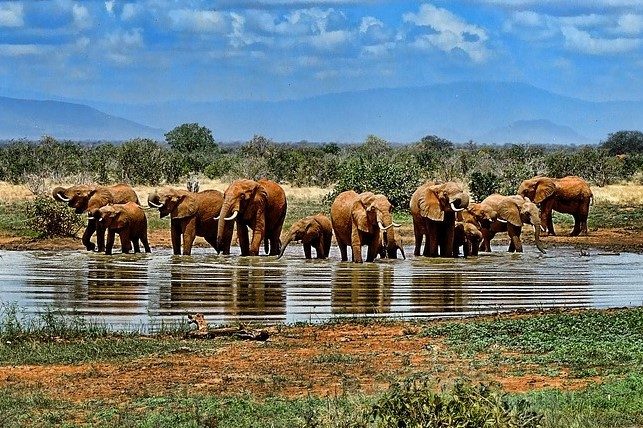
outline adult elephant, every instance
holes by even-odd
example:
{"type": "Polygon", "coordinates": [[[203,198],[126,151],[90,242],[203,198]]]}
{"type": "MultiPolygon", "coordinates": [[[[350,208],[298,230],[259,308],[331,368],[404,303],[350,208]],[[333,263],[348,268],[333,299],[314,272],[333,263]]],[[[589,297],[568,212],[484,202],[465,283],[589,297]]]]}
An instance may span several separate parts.
{"type": "Polygon", "coordinates": [[[282,257],[286,248],[291,241],[302,241],[304,249],[305,259],[312,259],[311,247],[315,247],[316,255],[317,259],[327,258],[329,255],[333,230],[331,220],[326,216],[322,214],[318,214],[303,218],[294,223],[289,230],[284,244],[283,244],[278,258],[282,257]]]}
{"type": "Polygon", "coordinates": [[[527,197],[540,207],[541,215],[541,222],[546,232],[552,235],[556,234],[553,226],[552,215],[553,210],[563,213],[570,214],[574,217],[575,223],[570,235],[575,237],[581,233],[587,236],[587,222],[591,200],[593,196],[589,184],[579,176],[567,176],[559,179],[542,176],[538,176],[522,182],[518,190],[519,195],[527,197]]]}
{"type": "Polygon", "coordinates": [[[528,199],[519,195],[509,196],[494,194],[484,199],[481,203],[473,204],[467,210],[474,215],[482,226],[483,241],[481,250],[491,252],[490,242],[497,232],[507,232],[510,239],[509,252],[523,252],[522,242],[520,238],[523,224],[531,224],[534,228],[534,236],[535,244],[539,251],[547,253],[539,238],[541,229],[540,214],[538,207],[528,199]]]}
{"type": "Polygon", "coordinates": [[[246,179],[240,179],[231,183],[224,193],[218,226],[217,249],[221,251],[229,250],[233,227],[236,220],[238,241],[243,256],[249,255],[254,256],[258,255],[261,242],[265,240],[265,251],[270,255],[279,255],[281,243],[280,236],[286,215],[287,205],[285,192],[278,184],[270,180],[262,179],[257,181],[246,179]],[[252,229],[252,240],[248,236],[248,228],[252,229]]]}
{"type": "Polygon", "coordinates": [[[403,258],[404,254],[403,248],[398,244],[395,236],[394,227],[401,227],[392,221],[392,206],[385,195],[366,192],[359,194],[352,190],[340,193],[335,199],[331,207],[331,220],[336,239],[340,250],[342,261],[348,261],[347,246],[351,246],[353,262],[362,263],[361,247],[366,244],[368,248],[366,262],[372,262],[379,253],[382,257],[397,258],[397,250],[401,251],[403,258]]]}
{"type": "Polygon", "coordinates": [[[414,255],[419,256],[421,252],[422,241],[426,238],[423,255],[430,257],[454,257],[454,232],[457,212],[465,210],[469,203],[469,198],[460,185],[453,182],[438,184],[431,182],[427,182],[416,189],[412,196],[410,203],[410,209],[413,220],[415,243],[414,255]]]}
{"type": "Polygon", "coordinates": [[[139,240],[143,245],[146,253],[150,253],[150,248],[147,236],[147,219],[143,210],[137,203],[131,202],[124,204],[106,205],[97,210],[93,214],[93,218],[107,230],[107,240],[105,248],[105,253],[111,256],[116,232],[120,237],[122,253],[129,253],[133,246],[135,253],[139,253],[140,249],[139,240]]]}
{"type": "MultiPolygon", "coordinates": [[[[171,238],[174,255],[190,255],[196,235],[202,237],[216,250],[217,241],[218,221],[214,218],[219,215],[223,202],[223,194],[216,190],[207,190],[196,193],[167,187],[160,190],[156,190],[148,195],[148,206],[158,209],[161,218],[171,215],[171,238]]],[[[226,254],[229,254],[229,245],[221,250],[226,254]]]]}
{"type": "MultiPolygon", "coordinates": [[[[79,185],[68,187],[57,187],[53,189],[52,196],[58,201],[66,203],[75,210],[76,214],[88,213],[92,213],[104,206],[110,204],[123,204],[130,202],[139,203],[138,198],[131,186],[122,183],[111,186],[79,185]]],[[[97,247],[91,240],[92,236],[96,231],[98,251],[102,253],[105,249],[105,230],[104,226],[98,224],[94,218],[89,218],[88,223],[82,237],[82,242],[88,251],[93,251],[97,247]]]]}

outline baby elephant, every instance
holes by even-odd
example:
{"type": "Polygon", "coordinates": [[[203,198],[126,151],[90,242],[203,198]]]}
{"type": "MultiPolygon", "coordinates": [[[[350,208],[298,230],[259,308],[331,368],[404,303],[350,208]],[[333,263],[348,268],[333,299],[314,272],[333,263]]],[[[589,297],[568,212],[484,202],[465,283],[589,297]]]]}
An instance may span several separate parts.
{"type": "Polygon", "coordinates": [[[478,256],[479,247],[483,239],[482,232],[473,224],[466,222],[455,222],[454,239],[454,254],[457,258],[459,254],[459,247],[462,246],[465,258],[469,256],[478,256]]]}
{"type": "Polygon", "coordinates": [[[108,233],[105,249],[105,254],[111,255],[114,242],[115,233],[119,234],[121,243],[122,253],[129,253],[133,245],[135,254],[140,252],[139,239],[142,243],[146,252],[149,253],[150,249],[147,236],[147,220],[143,209],[137,204],[133,202],[129,202],[125,204],[117,204],[104,206],[94,212],[94,218],[104,226],[108,233]]]}
{"type": "Polygon", "coordinates": [[[321,213],[303,218],[294,223],[287,234],[286,240],[280,251],[278,258],[282,257],[286,248],[291,241],[302,241],[304,248],[305,259],[311,259],[311,247],[316,248],[316,254],[318,259],[327,258],[329,254],[332,236],[332,224],[330,219],[321,213]]]}

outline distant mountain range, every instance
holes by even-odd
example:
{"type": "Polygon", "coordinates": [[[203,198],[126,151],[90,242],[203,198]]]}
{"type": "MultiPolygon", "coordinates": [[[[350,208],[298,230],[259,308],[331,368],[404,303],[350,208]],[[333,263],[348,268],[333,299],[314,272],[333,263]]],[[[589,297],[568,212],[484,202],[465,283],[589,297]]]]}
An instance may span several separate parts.
{"type": "Polygon", "coordinates": [[[361,142],[371,133],[393,142],[405,143],[415,141],[427,135],[436,135],[457,142],[505,143],[516,142],[570,144],[597,143],[618,130],[643,130],[643,101],[592,102],[559,95],[522,83],[491,82],[481,83],[465,82],[410,88],[377,89],[322,95],[303,99],[278,101],[218,101],[197,103],[184,101],[129,105],[89,101],[83,102],[112,115],[108,115],[83,105],[64,103],[0,99],[0,138],[47,134],[59,138],[115,140],[140,136],[163,138],[163,132],[183,123],[197,122],[211,129],[217,141],[246,141],[256,133],[278,141],[361,142]]]}
{"type": "Polygon", "coordinates": [[[60,139],[97,141],[102,140],[124,140],[138,137],[145,138],[163,138],[163,131],[125,119],[104,113],[86,105],[55,101],[44,101],[28,100],[0,97],[0,139],[38,139],[44,135],[48,135],[60,139]]]}

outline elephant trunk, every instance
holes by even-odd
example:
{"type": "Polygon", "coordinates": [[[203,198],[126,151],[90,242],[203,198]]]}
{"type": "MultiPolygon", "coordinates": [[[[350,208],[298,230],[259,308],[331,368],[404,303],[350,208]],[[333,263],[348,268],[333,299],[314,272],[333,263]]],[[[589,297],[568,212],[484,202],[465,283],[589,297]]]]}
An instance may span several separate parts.
{"type": "Polygon", "coordinates": [[[226,242],[224,242],[224,238],[227,220],[228,220],[229,214],[233,205],[228,199],[228,201],[224,200],[224,202],[220,211],[219,216],[217,228],[217,251],[222,251],[225,246],[226,242]]]}
{"type": "Polygon", "coordinates": [[[457,212],[462,211],[468,207],[469,203],[469,196],[465,193],[461,193],[454,197],[449,200],[449,204],[452,211],[457,212]]]}
{"type": "Polygon", "coordinates": [[[71,198],[67,198],[65,195],[65,191],[66,189],[62,187],[55,187],[52,192],[52,196],[57,200],[63,202],[70,202],[71,198]]]}
{"type": "Polygon", "coordinates": [[[279,254],[277,258],[278,259],[280,259],[283,255],[285,251],[286,248],[292,240],[293,236],[290,234],[288,234],[288,235],[285,242],[282,246],[279,254]]]}
{"type": "Polygon", "coordinates": [[[147,203],[148,201],[148,206],[151,207],[159,209],[163,207],[164,206],[162,203],[158,203],[160,202],[160,197],[159,199],[158,193],[154,192],[154,193],[149,193],[147,203]]]}

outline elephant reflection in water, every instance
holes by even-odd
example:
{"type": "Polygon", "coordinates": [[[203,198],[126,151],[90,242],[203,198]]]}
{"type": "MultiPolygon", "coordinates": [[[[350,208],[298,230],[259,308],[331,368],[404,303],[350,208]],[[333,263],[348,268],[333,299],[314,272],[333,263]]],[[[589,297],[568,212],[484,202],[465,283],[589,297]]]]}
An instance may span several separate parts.
{"type": "Polygon", "coordinates": [[[467,294],[463,290],[463,277],[461,273],[449,271],[437,270],[432,270],[428,272],[422,272],[414,270],[411,279],[412,286],[411,297],[411,312],[429,313],[443,313],[460,312],[468,310],[469,301],[467,294]]]}
{"type": "Polygon", "coordinates": [[[393,265],[381,264],[347,265],[341,264],[336,267],[333,275],[331,297],[332,312],[336,314],[362,314],[389,313],[391,309],[394,269],[393,265]]]}
{"type": "Polygon", "coordinates": [[[223,318],[242,316],[255,318],[276,317],[285,321],[286,309],[285,270],[264,260],[257,260],[253,258],[237,258],[234,264],[212,267],[200,266],[198,270],[183,260],[174,260],[171,269],[170,300],[163,303],[166,307],[192,312],[202,312],[206,315],[211,314],[218,314],[223,318]]]}
{"type": "Polygon", "coordinates": [[[87,293],[88,307],[96,304],[90,302],[103,302],[99,306],[109,305],[109,309],[118,309],[142,307],[146,305],[148,271],[145,263],[138,264],[116,260],[101,256],[100,258],[89,260],[87,272],[87,293]]]}

